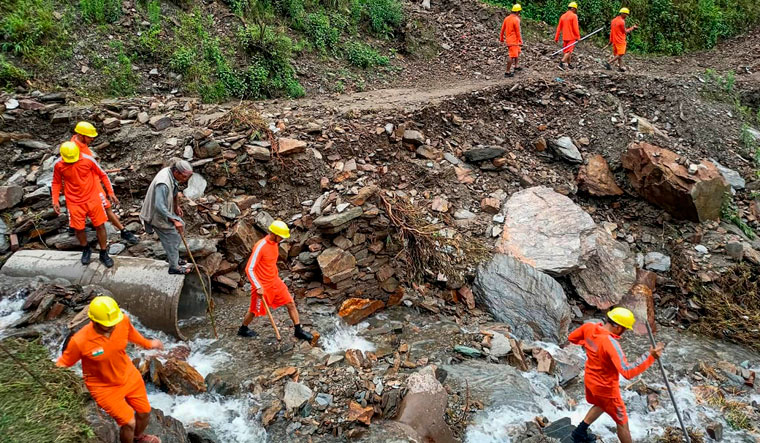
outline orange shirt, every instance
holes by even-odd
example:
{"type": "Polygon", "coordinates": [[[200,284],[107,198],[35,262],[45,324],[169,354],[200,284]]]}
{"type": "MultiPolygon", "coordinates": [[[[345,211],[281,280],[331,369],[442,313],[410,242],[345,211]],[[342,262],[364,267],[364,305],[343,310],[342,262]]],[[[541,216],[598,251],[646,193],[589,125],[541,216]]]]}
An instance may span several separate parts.
{"type": "Polygon", "coordinates": [[[521,36],[520,19],[517,14],[510,14],[505,19],[502,26],[500,37],[500,42],[506,42],[507,46],[516,45],[522,45],[523,41],[521,36]]]}
{"type": "Polygon", "coordinates": [[[134,343],[144,348],[150,348],[151,343],[136,330],[126,314],[123,320],[116,325],[109,338],[95,331],[92,321],[72,336],[56,364],[63,367],[69,367],[81,360],[85,384],[90,388],[121,386],[130,378],[132,371],[139,373],[126,353],[126,347],[129,342],[134,343]]]}
{"type": "Polygon", "coordinates": [[[79,139],[78,134],[74,134],[76,135],[72,136],[71,141],[75,143],[78,147],[80,151],[80,154],[85,154],[90,156],[93,157],[95,156],[90,149],[88,145],[84,143],[79,139]]]}
{"type": "Polygon", "coordinates": [[[626,44],[626,34],[625,19],[620,15],[611,21],[610,43],[617,45],[622,45],[626,44]]]}
{"type": "Polygon", "coordinates": [[[277,261],[279,257],[279,247],[278,243],[270,240],[268,236],[258,241],[254,246],[253,250],[246,267],[246,272],[249,280],[254,287],[269,290],[279,288],[283,283],[279,276],[279,271],[277,267],[277,261]]]}
{"type": "Polygon", "coordinates": [[[619,374],[623,375],[626,379],[630,379],[642,373],[654,363],[654,359],[648,352],[633,364],[629,363],[618,342],[619,337],[604,329],[602,323],[586,323],[569,334],[568,339],[571,343],[584,346],[587,357],[585,368],[584,384],[593,394],[602,397],[616,397],[620,395],[619,386],[619,374]]]}
{"type": "Polygon", "coordinates": [[[99,182],[104,184],[109,196],[114,194],[113,188],[109,179],[105,172],[95,160],[93,157],[85,154],[80,154],[79,160],[73,163],[66,163],[60,157],[54,165],[54,171],[52,185],[52,199],[53,203],[58,203],[62,185],[67,204],[79,204],[84,203],[97,196],[100,191],[99,182]]]}
{"type": "Polygon", "coordinates": [[[558,43],[561,32],[563,41],[572,41],[580,39],[578,20],[577,14],[570,9],[561,16],[558,24],[554,41],[558,43]]]}

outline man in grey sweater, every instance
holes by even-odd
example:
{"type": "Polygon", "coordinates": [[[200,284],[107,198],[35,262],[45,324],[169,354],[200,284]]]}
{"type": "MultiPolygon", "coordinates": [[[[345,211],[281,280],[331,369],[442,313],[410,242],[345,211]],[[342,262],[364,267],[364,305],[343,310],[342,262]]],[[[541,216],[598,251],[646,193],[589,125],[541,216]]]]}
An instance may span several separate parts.
{"type": "Polygon", "coordinates": [[[175,160],[172,165],[159,171],[153,180],[148,190],[141,209],[140,217],[145,227],[145,231],[150,234],[156,232],[166,252],[169,265],[169,274],[185,274],[192,272],[190,268],[183,266],[187,263],[179,259],[179,248],[184,227],[182,218],[183,213],[180,206],[178,197],[179,191],[178,183],[186,183],[193,174],[192,166],[186,161],[182,160],[175,160]]]}

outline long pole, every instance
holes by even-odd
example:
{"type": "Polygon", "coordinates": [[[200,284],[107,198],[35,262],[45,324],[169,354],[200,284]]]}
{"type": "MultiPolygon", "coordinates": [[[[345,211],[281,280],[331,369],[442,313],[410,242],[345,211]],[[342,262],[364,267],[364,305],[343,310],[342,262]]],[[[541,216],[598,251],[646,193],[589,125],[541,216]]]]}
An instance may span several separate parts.
{"type": "Polygon", "coordinates": [[[551,54],[553,56],[558,54],[566,49],[567,49],[590,37],[606,28],[604,27],[600,27],[600,28],[593,32],[574,42],[551,54]]]}
{"type": "Polygon", "coordinates": [[[215,338],[218,338],[217,330],[215,324],[215,320],[213,314],[213,310],[212,301],[208,292],[206,289],[204,278],[200,272],[200,270],[195,261],[192,253],[182,232],[178,231],[190,258],[197,273],[202,286],[203,291],[206,297],[207,303],[207,313],[209,316],[211,322],[213,333],[215,338]]]}
{"type": "MultiPolygon", "coordinates": [[[[667,389],[675,410],[678,420],[687,443],[691,443],[689,435],[685,426],[677,404],[675,398],[668,380],[667,375],[662,362],[662,358],[658,358],[657,361],[665,383],[667,389]]],[[[656,342],[649,323],[648,318],[645,322],[652,347],[656,347],[656,342]]]]}
{"type": "Polygon", "coordinates": [[[277,340],[281,342],[281,336],[277,326],[266,301],[263,295],[264,294],[260,295],[260,296],[272,326],[275,332],[277,340]]]}

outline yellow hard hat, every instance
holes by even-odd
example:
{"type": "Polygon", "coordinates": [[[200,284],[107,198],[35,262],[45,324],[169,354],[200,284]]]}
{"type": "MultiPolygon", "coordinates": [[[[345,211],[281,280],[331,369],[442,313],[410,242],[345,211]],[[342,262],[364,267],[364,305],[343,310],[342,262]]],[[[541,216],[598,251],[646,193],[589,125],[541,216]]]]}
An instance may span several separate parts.
{"type": "Polygon", "coordinates": [[[613,322],[628,329],[632,329],[635,322],[636,321],[633,313],[628,309],[620,307],[616,307],[608,312],[607,315],[613,322]]]}
{"type": "Polygon", "coordinates": [[[103,326],[108,327],[114,326],[123,320],[124,316],[117,303],[113,298],[106,296],[98,296],[92,300],[89,306],[88,315],[91,320],[103,326]]]}
{"type": "Polygon", "coordinates": [[[522,8],[520,4],[514,4],[511,10],[513,12],[519,12],[523,9],[522,8]]]}
{"type": "Polygon", "coordinates": [[[282,238],[286,239],[290,237],[290,232],[288,227],[283,221],[277,220],[272,223],[269,227],[270,232],[282,238]]]}
{"type": "Polygon", "coordinates": [[[76,143],[68,141],[61,144],[60,149],[60,153],[65,163],[73,163],[79,160],[80,154],[79,148],[76,143]]]}
{"type": "Polygon", "coordinates": [[[630,10],[626,7],[624,7],[620,9],[619,13],[622,14],[630,14],[630,10]]]}
{"type": "Polygon", "coordinates": [[[99,136],[95,128],[91,123],[84,121],[80,121],[76,126],[74,130],[76,133],[93,138],[99,136]]]}
{"type": "Polygon", "coordinates": [[[568,8],[573,8],[577,9],[578,8],[578,4],[577,3],[573,1],[574,2],[569,3],[568,8]]]}

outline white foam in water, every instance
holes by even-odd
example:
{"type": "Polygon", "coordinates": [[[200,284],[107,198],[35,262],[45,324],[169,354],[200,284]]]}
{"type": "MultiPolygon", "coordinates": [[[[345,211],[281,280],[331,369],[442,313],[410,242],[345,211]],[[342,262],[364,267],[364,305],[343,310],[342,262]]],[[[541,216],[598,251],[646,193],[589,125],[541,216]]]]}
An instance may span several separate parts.
{"type": "Polygon", "coordinates": [[[15,295],[14,295],[0,299],[0,331],[6,328],[23,316],[23,311],[21,309],[25,301],[24,299],[15,297],[15,295]]]}
{"type": "Polygon", "coordinates": [[[343,353],[349,349],[356,349],[365,352],[373,352],[376,348],[374,344],[368,340],[358,335],[359,331],[359,326],[351,326],[347,325],[341,320],[336,320],[334,329],[330,332],[320,338],[320,342],[325,352],[332,354],[343,353]]]}
{"type": "Polygon", "coordinates": [[[213,395],[197,396],[172,396],[162,392],[151,390],[148,395],[152,406],[179,420],[187,427],[196,422],[207,423],[213,429],[220,441],[232,443],[257,443],[266,441],[266,431],[248,417],[249,411],[253,405],[251,400],[240,398],[221,398],[213,395]]]}

